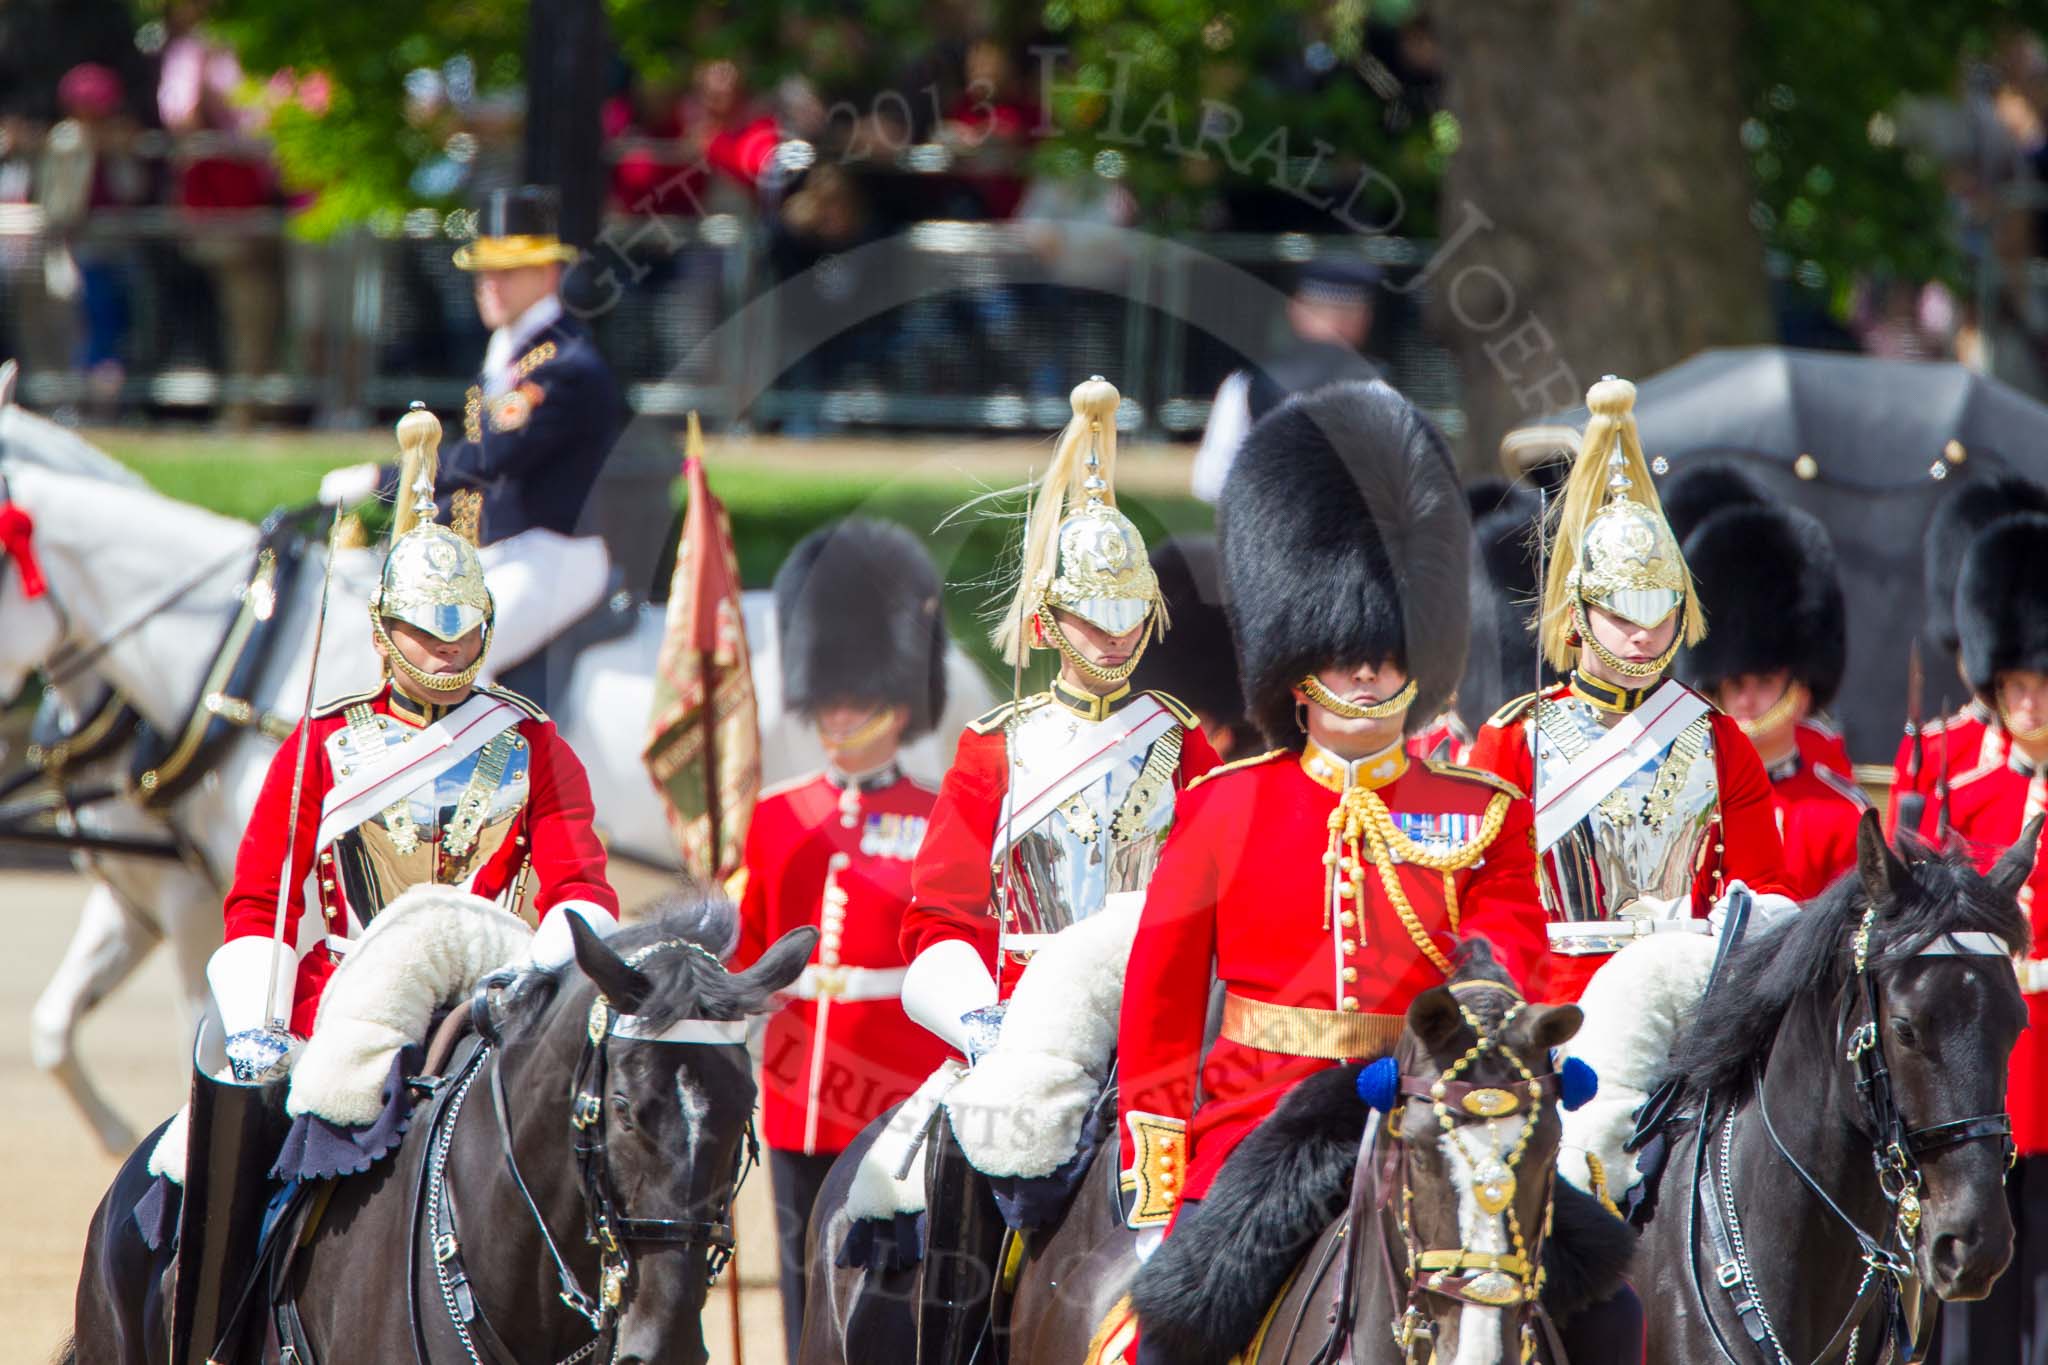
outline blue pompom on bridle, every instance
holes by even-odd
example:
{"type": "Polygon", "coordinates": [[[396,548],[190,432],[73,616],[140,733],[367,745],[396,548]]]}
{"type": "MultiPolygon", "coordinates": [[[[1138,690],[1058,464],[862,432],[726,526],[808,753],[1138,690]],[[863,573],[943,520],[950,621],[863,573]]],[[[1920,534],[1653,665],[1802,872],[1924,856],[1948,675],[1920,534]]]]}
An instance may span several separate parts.
{"type": "Polygon", "coordinates": [[[1399,1101],[1400,1077],[1399,1065],[1391,1054],[1370,1063],[1361,1070],[1356,1081],[1356,1091],[1360,1100],[1370,1108],[1383,1113],[1389,1113],[1399,1101]]]}
{"type": "Polygon", "coordinates": [[[1595,1070],[1588,1064],[1576,1056],[1568,1056],[1558,1069],[1560,1105],[1568,1111],[1576,1111],[1597,1096],[1599,1082],[1595,1070]]]}
{"type": "MultiPolygon", "coordinates": [[[[1390,1113],[1400,1100],[1400,1073],[1398,1064],[1392,1056],[1381,1057],[1360,1070],[1355,1085],[1359,1100],[1370,1108],[1382,1113],[1390,1113]]],[[[1597,1072],[1588,1064],[1577,1057],[1567,1057],[1557,1069],[1559,1102],[1566,1111],[1575,1111],[1597,1096],[1598,1090],[1597,1072]]]]}

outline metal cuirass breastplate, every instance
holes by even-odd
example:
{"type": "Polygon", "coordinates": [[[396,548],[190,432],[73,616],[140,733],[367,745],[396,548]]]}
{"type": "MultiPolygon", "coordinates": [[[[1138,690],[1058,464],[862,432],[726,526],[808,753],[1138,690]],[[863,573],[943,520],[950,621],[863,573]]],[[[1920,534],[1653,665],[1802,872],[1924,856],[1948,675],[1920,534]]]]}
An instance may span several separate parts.
{"type": "MultiPolygon", "coordinates": [[[[1111,893],[1143,890],[1150,877],[1172,819],[1175,775],[1185,732],[1177,723],[1147,745],[1128,737],[1106,767],[1097,767],[1069,790],[1055,791],[1055,808],[996,854],[994,876],[998,900],[1007,900],[1002,927],[1003,936],[1052,934],[1100,911],[1111,893]]],[[[1050,766],[1071,767],[1074,737],[1094,724],[1054,704],[1027,711],[1008,731],[1011,790],[1039,787],[1032,775],[1050,766]]]]}
{"type": "MultiPolygon", "coordinates": [[[[531,752],[514,726],[335,839],[333,849],[347,903],[360,929],[399,894],[414,886],[428,883],[461,887],[502,848],[529,796],[531,752]]],[[[330,769],[342,780],[385,749],[401,743],[418,731],[360,705],[349,710],[349,723],[325,740],[330,769]]],[[[531,894],[522,869],[505,890],[510,908],[532,923],[531,894]]]]}
{"type": "MultiPolygon", "coordinates": [[[[1541,892],[1547,911],[1556,919],[1587,921],[1622,917],[1691,918],[1690,889],[1701,846],[1711,833],[1718,797],[1711,715],[1701,714],[1664,748],[1651,752],[1645,744],[1639,766],[1548,850],[1542,860],[1541,892]]],[[[1575,697],[1542,700],[1532,730],[1540,793],[1565,780],[1580,755],[1606,736],[1601,713],[1575,697]]]]}

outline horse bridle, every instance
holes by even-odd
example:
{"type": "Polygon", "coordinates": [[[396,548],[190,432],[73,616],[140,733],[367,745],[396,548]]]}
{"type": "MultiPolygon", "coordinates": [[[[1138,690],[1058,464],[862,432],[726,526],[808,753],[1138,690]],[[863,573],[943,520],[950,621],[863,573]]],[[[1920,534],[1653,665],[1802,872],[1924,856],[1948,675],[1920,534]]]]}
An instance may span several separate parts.
{"type": "MultiPolygon", "coordinates": [[[[608,1051],[622,1016],[600,992],[591,1007],[586,1038],[572,1081],[572,1124],[576,1159],[584,1197],[588,1238],[600,1248],[602,1272],[600,1302],[604,1313],[615,1315],[621,1307],[632,1264],[627,1249],[634,1242],[705,1247],[708,1281],[714,1281],[730,1261],[735,1244],[731,1213],[746,1177],[759,1162],[759,1140],[750,1115],[745,1133],[746,1143],[724,1188],[718,1218],[690,1220],[635,1217],[621,1209],[609,1168],[606,1092],[610,1060],[608,1051]]],[[[671,949],[695,951],[716,964],[717,959],[693,942],[669,938],[638,950],[626,959],[627,966],[636,967],[656,953],[671,949]]]]}
{"type": "MultiPolygon", "coordinates": [[[[599,1249],[601,1278],[598,1297],[592,1298],[564,1258],[519,1169],[500,1065],[503,1049],[489,1009],[492,996],[510,977],[497,974],[481,983],[470,1008],[474,1026],[490,1052],[490,1078],[498,1141],[512,1184],[542,1238],[558,1279],[558,1297],[590,1325],[596,1339],[570,1359],[580,1359],[609,1337],[618,1325],[632,1268],[631,1247],[640,1243],[706,1248],[707,1283],[714,1282],[729,1262],[735,1245],[731,1215],[746,1177],[759,1161],[758,1137],[750,1115],[744,1145],[718,1197],[718,1218],[694,1220],[635,1217],[621,1208],[610,1169],[605,1099],[612,1041],[624,1035],[628,1041],[645,1040],[619,1031],[627,1019],[600,991],[592,1005],[570,1092],[571,1133],[584,1209],[586,1240],[599,1249]]],[[[692,951],[717,964],[716,957],[685,939],[664,939],[640,948],[623,960],[635,969],[658,953],[670,950],[692,951]]],[[[663,1040],[743,1047],[743,1041],[711,1036],[680,1036],[679,1029],[690,1024],[711,1025],[714,1021],[685,1020],[663,1040]]]]}
{"type": "MultiPolygon", "coordinates": [[[[1885,1304],[1885,1332],[1902,1362],[1920,1361],[1931,1342],[1935,1313],[1925,1312],[1916,1334],[1907,1323],[1904,1292],[1918,1277],[1910,1254],[1921,1223],[1921,1157],[1970,1142],[1997,1139],[2004,1145],[2008,1169],[2016,1157],[2009,1110],[1910,1128],[1897,1104],[1881,1038],[1882,992],[1870,960],[1876,906],[1867,907],[1852,943],[1856,983],[1844,992],[1836,1043],[1856,1071],[1856,1088],[1871,1131],[1872,1155],[1881,1193],[1895,1214],[1883,1237],[1872,1237],[1836,1202],[1779,1137],[1769,1111],[1760,1066],[1751,1079],[1759,1116],[1773,1149],[1814,1196],[1853,1234],[1866,1269],[1859,1292],[1833,1337],[1815,1358],[1817,1365],[1852,1347],[1871,1308],[1885,1304]],[[1866,1017],[1852,1028],[1852,1017],[1860,999],[1866,1017]]],[[[1913,956],[1985,956],[2011,960],[2008,947],[1988,932],[1938,934],[1913,956]]],[[[1753,1343],[1771,1346],[1780,1361],[1785,1360],[1759,1294],[1745,1306],[1738,1300],[1737,1313],[1753,1343]]],[[[1717,1345],[1730,1361],[1736,1359],[1705,1299],[1696,1251],[1688,1251],[1693,1286],[1717,1345]]],[[[1704,1106],[1695,1153],[1695,1197],[1700,1197],[1699,1173],[1710,1138],[1711,1106],[1704,1106]]],[[[1710,1229],[1733,1217],[1732,1207],[1722,1215],[1709,1196],[1710,1229]]],[[[1731,1224],[1732,1240],[1724,1231],[1716,1240],[1732,1242],[1740,1257],[1739,1224],[1731,1224]]],[[[1743,1255],[1736,1284],[1747,1280],[1746,1259],[1743,1255]]],[[[1720,1281],[1732,1296],[1735,1287],[1724,1274],[1720,1281]]]]}
{"type": "MultiPolygon", "coordinates": [[[[1515,1208],[1519,1164],[1529,1145],[1543,1104],[1559,1097],[1559,1077],[1555,1071],[1535,1072],[1499,1038],[1526,1004],[1506,983],[1488,980],[1450,983],[1453,991],[1483,988],[1509,994],[1515,1002],[1491,1029],[1460,1002],[1457,1008],[1478,1039],[1462,1056],[1430,1080],[1403,1074],[1382,1130],[1391,1141],[1379,1155],[1377,1182],[1355,1181],[1351,1224],[1361,1242],[1364,1217],[1392,1217],[1400,1234],[1403,1264],[1397,1263],[1392,1238],[1382,1237],[1382,1266],[1392,1301],[1405,1305],[1390,1329],[1404,1360],[1417,1359],[1417,1346],[1433,1347],[1422,1299],[1432,1294],[1478,1307],[1516,1311],[1524,1363],[1534,1358],[1540,1330],[1555,1349],[1555,1333],[1539,1301],[1545,1280],[1541,1252],[1549,1235],[1556,1172],[1554,1164],[1547,1173],[1542,1225],[1532,1232],[1522,1228],[1515,1208]],[[1415,1232],[1408,1138],[1399,1124],[1407,1098],[1428,1102],[1441,1133],[1452,1134],[1465,1125],[1522,1113],[1529,1116],[1512,1150],[1501,1159],[1502,1174],[1480,1178],[1474,1196],[1488,1214],[1505,1215],[1515,1246],[1507,1253],[1421,1248],[1415,1232]],[[1520,1079],[1505,1086],[1481,1085],[1458,1078],[1488,1052],[1507,1057],[1520,1079]],[[1369,1182],[1376,1191],[1369,1209],[1361,1198],[1369,1182]]],[[[1335,1360],[1355,1308],[1357,1267],[1353,1256],[1340,1292],[1338,1338],[1326,1347],[1325,1358],[1335,1360]]]]}

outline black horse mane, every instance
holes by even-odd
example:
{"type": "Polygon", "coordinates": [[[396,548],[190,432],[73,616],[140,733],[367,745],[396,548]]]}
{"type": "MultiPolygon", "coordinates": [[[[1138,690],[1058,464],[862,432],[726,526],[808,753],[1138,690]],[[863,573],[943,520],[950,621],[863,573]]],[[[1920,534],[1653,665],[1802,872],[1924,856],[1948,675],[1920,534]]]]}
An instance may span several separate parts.
{"type": "MultiPolygon", "coordinates": [[[[737,911],[728,898],[716,889],[694,888],[666,896],[649,914],[604,940],[608,949],[627,960],[639,950],[664,943],[688,945],[650,955],[637,970],[651,982],[652,991],[633,1012],[645,1026],[657,1029],[682,1018],[729,1020],[743,1018],[760,1004],[757,995],[719,962],[737,939],[737,911]]],[[[499,1029],[509,1038],[537,1024],[565,984],[585,979],[574,960],[556,970],[526,972],[506,990],[499,1007],[499,1029]]]]}
{"type": "MultiPolygon", "coordinates": [[[[1795,1000],[1812,992],[1831,997],[1845,984],[1852,965],[1852,939],[1869,903],[1861,878],[1852,872],[1798,912],[1749,937],[1730,954],[1709,998],[1676,1043],[1667,1074],[1683,1077],[1692,1093],[1739,1091],[1747,1085],[1755,1063],[1767,1055],[1786,1013],[1795,1000]]],[[[1995,892],[1959,850],[1937,855],[1913,840],[1901,843],[1915,890],[1879,912],[1872,935],[1871,966],[1885,966],[1909,957],[1944,933],[1986,931],[2018,950],[2029,941],[2029,920],[2011,899],[1995,892]]]]}

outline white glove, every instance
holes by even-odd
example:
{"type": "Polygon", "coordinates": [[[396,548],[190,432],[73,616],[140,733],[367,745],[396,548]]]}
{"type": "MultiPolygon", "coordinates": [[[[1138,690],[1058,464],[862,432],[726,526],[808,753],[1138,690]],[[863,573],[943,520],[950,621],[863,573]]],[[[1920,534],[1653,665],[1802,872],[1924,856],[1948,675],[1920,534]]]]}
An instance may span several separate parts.
{"type": "Polygon", "coordinates": [[[293,1004],[298,963],[295,953],[288,948],[276,949],[269,938],[251,936],[227,941],[211,955],[205,971],[227,1037],[264,1028],[272,1021],[265,1017],[266,994],[275,980],[275,1012],[288,1018],[293,1004]]]}
{"type": "Polygon", "coordinates": [[[564,901],[550,908],[543,916],[531,941],[530,952],[531,966],[551,970],[567,964],[574,957],[574,943],[568,917],[573,915],[583,920],[584,924],[600,938],[607,938],[617,932],[620,926],[616,915],[602,907],[588,901],[564,901]]]}
{"type": "Polygon", "coordinates": [[[381,482],[380,468],[374,461],[337,468],[324,475],[319,486],[318,500],[322,505],[343,506],[360,502],[375,494],[381,482]]]}
{"type": "Polygon", "coordinates": [[[998,989],[976,947],[963,939],[948,939],[926,948],[909,964],[902,984],[901,1001],[906,1016],[941,1038],[963,1056],[968,1055],[972,1031],[962,1017],[972,1011],[997,1003],[998,989]]]}
{"type": "Polygon", "coordinates": [[[2015,964],[2020,988],[2024,994],[2036,994],[2048,992],[2048,959],[2029,958],[2016,959],[2015,964]]]}
{"type": "Polygon", "coordinates": [[[1751,896],[1750,926],[1756,928],[1765,928],[1790,914],[1796,914],[1800,908],[1797,902],[1782,894],[1750,892],[1744,883],[1738,879],[1727,883],[1722,896],[1709,911],[1708,920],[1711,932],[1717,936],[1723,929],[1732,897],[1739,891],[1751,896]]]}

